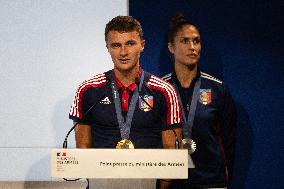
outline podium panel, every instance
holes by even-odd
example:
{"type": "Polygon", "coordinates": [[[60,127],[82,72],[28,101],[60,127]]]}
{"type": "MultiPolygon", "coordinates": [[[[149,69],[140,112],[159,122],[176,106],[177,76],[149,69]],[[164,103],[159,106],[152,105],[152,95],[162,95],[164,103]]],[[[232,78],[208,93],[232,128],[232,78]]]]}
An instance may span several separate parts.
{"type": "Polygon", "coordinates": [[[184,179],[188,177],[188,154],[187,150],[177,149],[100,149],[51,149],[51,176],[57,178],[143,178],[148,179],[153,178],[184,179]]]}

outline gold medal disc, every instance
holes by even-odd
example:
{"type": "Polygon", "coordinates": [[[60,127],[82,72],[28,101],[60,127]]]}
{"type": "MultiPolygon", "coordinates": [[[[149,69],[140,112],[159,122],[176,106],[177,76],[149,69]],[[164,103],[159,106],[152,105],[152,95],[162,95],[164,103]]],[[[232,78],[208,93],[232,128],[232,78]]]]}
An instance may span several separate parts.
{"type": "Polygon", "coordinates": [[[116,146],[116,149],[134,149],[134,145],[133,144],[130,140],[126,139],[122,139],[124,140],[119,141],[116,146]]]}
{"type": "Polygon", "coordinates": [[[182,148],[184,149],[188,149],[188,153],[191,154],[195,152],[196,148],[196,144],[193,140],[189,138],[186,138],[182,140],[182,148]]]}

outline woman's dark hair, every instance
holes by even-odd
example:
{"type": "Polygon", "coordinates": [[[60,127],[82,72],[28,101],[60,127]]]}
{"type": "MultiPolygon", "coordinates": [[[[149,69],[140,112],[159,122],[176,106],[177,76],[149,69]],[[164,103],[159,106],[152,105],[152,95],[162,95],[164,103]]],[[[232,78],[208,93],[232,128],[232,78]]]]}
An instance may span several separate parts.
{"type": "Polygon", "coordinates": [[[168,35],[168,42],[173,43],[174,41],[175,36],[176,36],[178,31],[185,25],[190,25],[194,26],[199,32],[198,28],[191,23],[184,17],[182,13],[178,13],[173,17],[172,17],[169,28],[168,35]]]}

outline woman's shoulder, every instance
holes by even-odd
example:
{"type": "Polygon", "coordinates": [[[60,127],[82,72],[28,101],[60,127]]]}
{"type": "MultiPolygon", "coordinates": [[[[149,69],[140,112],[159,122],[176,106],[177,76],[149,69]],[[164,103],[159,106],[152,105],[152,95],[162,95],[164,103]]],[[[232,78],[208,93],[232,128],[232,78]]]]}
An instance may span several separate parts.
{"type": "Polygon", "coordinates": [[[200,72],[200,76],[202,79],[203,80],[209,82],[214,83],[218,85],[222,85],[223,83],[221,80],[209,74],[204,72],[200,72]]]}

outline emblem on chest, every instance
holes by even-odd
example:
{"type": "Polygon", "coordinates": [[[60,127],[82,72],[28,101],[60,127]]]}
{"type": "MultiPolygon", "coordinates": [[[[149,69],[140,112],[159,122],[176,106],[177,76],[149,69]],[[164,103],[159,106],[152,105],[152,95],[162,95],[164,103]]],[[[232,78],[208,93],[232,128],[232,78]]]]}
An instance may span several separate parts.
{"type": "Polygon", "coordinates": [[[211,89],[200,89],[199,102],[205,105],[211,104],[212,100],[212,94],[211,89]]]}
{"type": "Polygon", "coordinates": [[[139,96],[139,107],[142,111],[146,112],[151,110],[152,109],[154,105],[154,101],[153,96],[145,95],[141,98],[143,98],[142,100],[139,96]]]}

